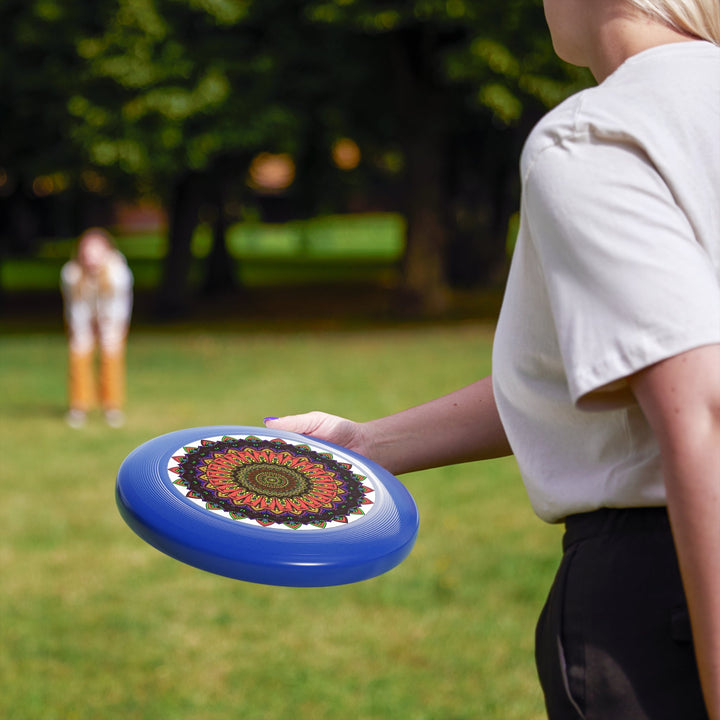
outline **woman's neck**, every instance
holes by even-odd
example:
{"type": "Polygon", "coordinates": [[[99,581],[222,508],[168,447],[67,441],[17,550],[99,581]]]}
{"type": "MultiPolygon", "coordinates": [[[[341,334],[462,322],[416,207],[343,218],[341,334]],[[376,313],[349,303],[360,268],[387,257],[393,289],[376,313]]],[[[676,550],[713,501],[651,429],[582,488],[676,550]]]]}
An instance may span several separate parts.
{"type": "Polygon", "coordinates": [[[625,14],[606,17],[600,23],[592,41],[587,45],[587,54],[588,66],[597,81],[601,82],[611,74],[630,57],[653,47],[674,43],[692,41],[694,37],[678,31],[662,23],[642,15],[629,16],[625,14]]]}

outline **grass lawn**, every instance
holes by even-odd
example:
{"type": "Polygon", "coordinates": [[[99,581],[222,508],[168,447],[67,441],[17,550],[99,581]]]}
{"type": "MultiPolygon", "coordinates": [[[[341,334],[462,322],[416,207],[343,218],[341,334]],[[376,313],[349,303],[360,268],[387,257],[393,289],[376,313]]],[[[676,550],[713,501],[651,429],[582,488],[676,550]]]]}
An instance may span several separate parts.
{"type": "Polygon", "coordinates": [[[218,424],[260,425],[262,417],[319,408],[364,419],[405,407],[473,380],[489,370],[491,328],[468,323],[452,326],[321,332],[157,332],[139,327],[130,338],[128,423],[121,430],[109,430],[96,417],[80,432],[64,425],[65,343],[61,333],[0,336],[0,489],[0,716],[17,720],[281,720],[330,720],[539,720],[544,716],[532,658],[533,627],[559,557],[559,531],[534,518],[512,459],[454,467],[402,477],[420,505],[421,527],[416,547],[405,562],[385,576],[354,585],[324,589],[273,588],[217,577],[178,563],[144,544],[123,523],[114,504],[114,474],[127,453],[147,439],[179,428],[218,424]]]}

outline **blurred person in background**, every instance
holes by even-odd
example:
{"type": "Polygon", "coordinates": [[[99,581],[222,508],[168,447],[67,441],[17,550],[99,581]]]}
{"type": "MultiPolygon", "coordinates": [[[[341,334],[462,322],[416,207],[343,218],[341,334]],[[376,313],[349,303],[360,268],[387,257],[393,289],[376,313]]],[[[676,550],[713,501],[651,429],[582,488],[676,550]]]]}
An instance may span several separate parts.
{"type": "Polygon", "coordinates": [[[69,405],[66,421],[71,427],[78,428],[85,424],[88,412],[99,402],[108,426],[119,427],[124,423],[126,339],[131,315],[133,277],[125,258],[116,247],[110,235],[104,229],[92,228],[83,233],[79,239],[76,256],[64,265],[61,272],[61,283],[64,305],[64,314],[69,344],[69,364],[68,383],[69,405]],[[99,348],[99,385],[96,381],[95,356],[99,348]]]}

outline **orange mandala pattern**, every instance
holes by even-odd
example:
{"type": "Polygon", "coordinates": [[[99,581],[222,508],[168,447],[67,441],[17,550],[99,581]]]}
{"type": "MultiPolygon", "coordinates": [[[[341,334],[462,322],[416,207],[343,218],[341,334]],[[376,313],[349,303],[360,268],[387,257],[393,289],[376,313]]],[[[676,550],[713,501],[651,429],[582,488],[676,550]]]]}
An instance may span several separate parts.
{"type": "Polygon", "coordinates": [[[330,453],[316,451],[304,444],[294,444],[278,439],[263,439],[253,436],[240,438],[225,436],[219,438],[205,439],[176,451],[167,467],[173,482],[186,498],[201,504],[207,509],[220,512],[232,519],[269,527],[297,529],[326,528],[351,522],[365,515],[373,505],[370,495],[374,492],[373,484],[350,463],[337,458],[330,453]]]}

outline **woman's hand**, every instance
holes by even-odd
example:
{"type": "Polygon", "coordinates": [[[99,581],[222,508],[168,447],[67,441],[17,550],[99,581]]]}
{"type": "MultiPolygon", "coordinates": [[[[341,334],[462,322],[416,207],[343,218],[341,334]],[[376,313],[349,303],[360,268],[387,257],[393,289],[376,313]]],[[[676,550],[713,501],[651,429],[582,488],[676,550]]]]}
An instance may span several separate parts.
{"type": "Polygon", "coordinates": [[[370,449],[364,435],[362,425],[348,419],[318,411],[308,412],[308,413],[277,418],[265,418],[265,424],[267,428],[282,430],[307,435],[336,444],[369,457],[370,449]]]}

